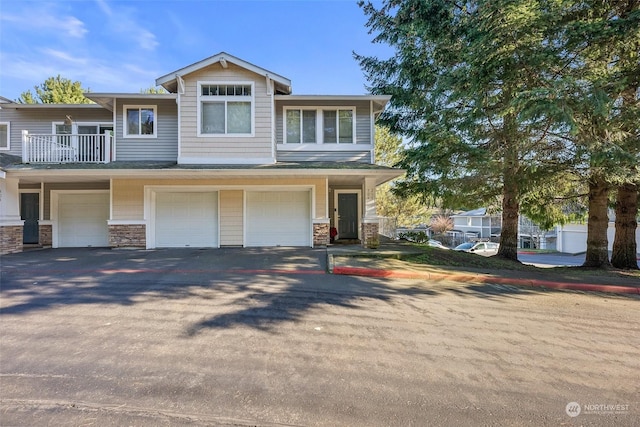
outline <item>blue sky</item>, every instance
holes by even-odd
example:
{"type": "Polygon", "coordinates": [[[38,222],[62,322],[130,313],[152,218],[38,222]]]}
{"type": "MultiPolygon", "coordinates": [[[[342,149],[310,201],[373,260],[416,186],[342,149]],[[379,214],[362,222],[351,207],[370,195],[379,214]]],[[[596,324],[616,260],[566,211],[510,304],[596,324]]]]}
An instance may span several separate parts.
{"type": "Polygon", "coordinates": [[[223,51],[291,79],[294,94],[367,94],[365,77],[351,52],[388,57],[391,52],[387,46],[371,43],[372,37],[365,26],[366,18],[355,0],[201,1],[181,1],[159,0],[149,1],[99,0],[51,1],[32,0],[17,1],[0,0],[0,96],[14,100],[23,92],[41,83],[48,77],[59,75],[77,81],[93,92],[138,92],[155,84],[156,78],[223,51]]]}

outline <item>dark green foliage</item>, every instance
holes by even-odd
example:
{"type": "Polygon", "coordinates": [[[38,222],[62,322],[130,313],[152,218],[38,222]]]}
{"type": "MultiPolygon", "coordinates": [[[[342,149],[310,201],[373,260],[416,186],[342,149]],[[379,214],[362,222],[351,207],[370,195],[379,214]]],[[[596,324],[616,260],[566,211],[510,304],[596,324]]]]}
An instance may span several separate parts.
{"type": "MultiPolygon", "coordinates": [[[[517,217],[521,211],[546,227],[582,215],[585,207],[600,210],[610,187],[638,181],[640,156],[638,100],[640,21],[638,0],[586,0],[581,2],[562,0],[479,0],[462,2],[446,0],[386,0],[379,9],[369,2],[359,3],[369,19],[367,24],[376,42],[390,44],[395,54],[387,59],[354,55],[367,75],[372,93],[393,95],[391,103],[380,119],[394,132],[401,133],[411,142],[400,165],[407,170],[407,177],[396,185],[399,191],[441,201],[444,207],[462,208],[502,205],[503,221],[500,256],[516,259],[517,217]],[[588,191],[587,183],[597,183],[598,191],[588,191]]],[[[602,235],[602,214],[591,220],[590,232],[602,235]]],[[[590,247],[601,258],[603,240],[593,237],[599,248],[590,247]]]]}

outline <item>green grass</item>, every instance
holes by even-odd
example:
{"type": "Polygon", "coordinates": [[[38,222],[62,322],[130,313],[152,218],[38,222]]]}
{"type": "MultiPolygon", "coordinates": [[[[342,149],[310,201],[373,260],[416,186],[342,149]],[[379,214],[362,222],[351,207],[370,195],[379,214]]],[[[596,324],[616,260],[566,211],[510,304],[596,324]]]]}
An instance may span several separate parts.
{"type": "Polygon", "coordinates": [[[415,245],[420,253],[402,256],[401,260],[410,264],[418,264],[472,271],[476,270],[489,271],[501,271],[507,274],[511,272],[515,274],[519,273],[538,274],[547,278],[556,278],[586,281],[591,278],[615,278],[622,281],[630,280],[640,284],[640,270],[597,269],[580,267],[564,267],[542,268],[496,257],[485,257],[474,254],[449,250],[444,250],[422,245],[415,245]]]}
{"type": "Polygon", "coordinates": [[[485,257],[471,253],[449,250],[444,250],[427,246],[420,245],[416,245],[423,252],[419,254],[411,254],[401,259],[404,261],[414,263],[440,266],[486,268],[490,268],[510,270],[535,269],[535,267],[522,264],[517,262],[495,257],[485,257]]]}

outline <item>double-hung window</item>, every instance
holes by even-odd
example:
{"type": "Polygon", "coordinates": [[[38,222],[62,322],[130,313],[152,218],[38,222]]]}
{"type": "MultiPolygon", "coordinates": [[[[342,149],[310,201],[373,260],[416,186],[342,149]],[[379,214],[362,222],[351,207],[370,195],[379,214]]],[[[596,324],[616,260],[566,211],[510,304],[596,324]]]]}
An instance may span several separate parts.
{"type": "Polygon", "coordinates": [[[0,122],[0,150],[9,150],[10,148],[10,126],[8,122],[0,122]]]}
{"type": "Polygon", "coordinates": [[[285,119],[285,143],[288,144],[300,143],[305,144],[350,144],[355,143],[355,127],[354,123],[355,113],[355,108],[336,108],[324,107],[320,109],[315,109],[290,107],[286,107],[284,111],[285,119]]]}
{"type": "Polygon", "coordinates": [[[123,128],[124,138],[155,138],[157,135],[157,125],[156,120],[157,114],[157,110],[156,106],[144,106],[124,105],[123,121],[124,125],[123,128]]]}
{"type": "Polygon", "coordinates": [[[225,135],[248,136],[253,135],[253,83],[212,83],[202,82],[198,84],[199,92],[199,136],[206,136],[225,135]]]}

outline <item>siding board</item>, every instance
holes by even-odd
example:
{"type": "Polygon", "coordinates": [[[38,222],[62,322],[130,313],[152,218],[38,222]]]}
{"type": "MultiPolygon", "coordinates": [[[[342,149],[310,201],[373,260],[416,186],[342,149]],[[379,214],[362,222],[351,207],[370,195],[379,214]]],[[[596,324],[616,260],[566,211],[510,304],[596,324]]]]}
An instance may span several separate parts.
{"type": "Polygon", "coordinates": [[[178,132],[177,105],[175,100],[164,100],[118,99],[115,107],[116,119],[116,161],[143,161],[147,160],[170,161],[176,161],[178,153],[178,132]],[[124,105],[157,105],[157,138],[124,138],[123,109],[124,105]]]}
{"type": "Polygon", "coordinates": [[[239,246],[243,245],[243,190],[225,190],[220,192],[220,246],[239,246]]]}
{"type": "Polygon", "coordinates": [[[365,163],[370,163],[371,152],[369,150],[365,151],[288,151],[278,150],[277,155],[277,160],[284,162],[316,161],[331,162],[351,161],[365,163]]]}

